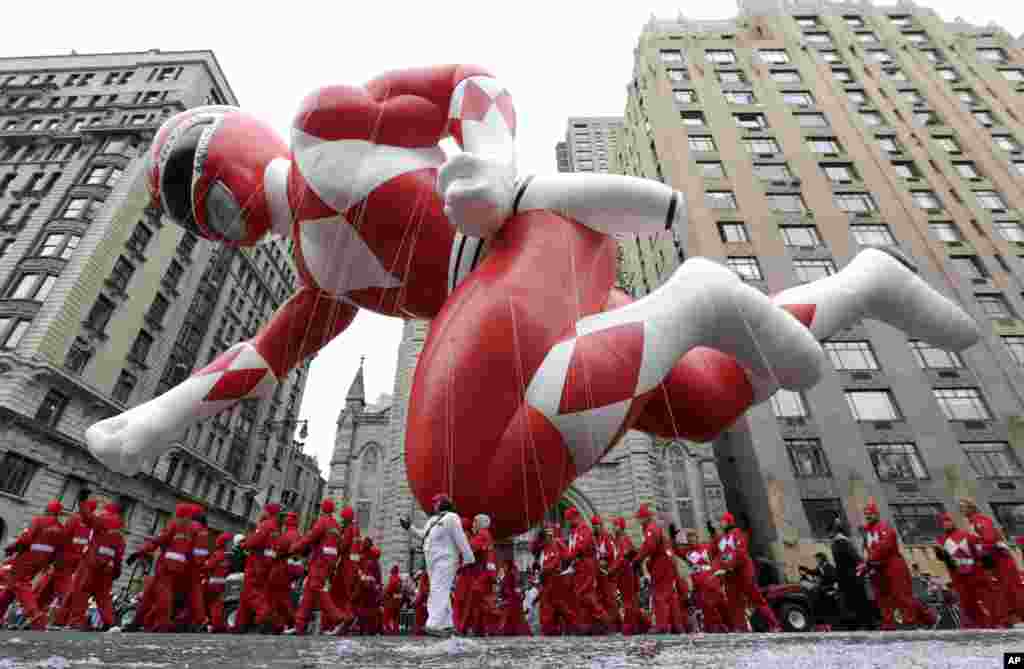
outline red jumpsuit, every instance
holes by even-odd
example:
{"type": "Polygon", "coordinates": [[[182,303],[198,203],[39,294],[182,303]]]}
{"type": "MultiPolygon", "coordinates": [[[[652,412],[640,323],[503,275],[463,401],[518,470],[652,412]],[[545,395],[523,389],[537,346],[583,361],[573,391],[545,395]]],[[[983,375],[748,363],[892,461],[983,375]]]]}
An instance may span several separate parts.
{"type": "Polygon", "coordinates": [[[574,571],[573,584],[576,599],[580,630],[584,633],[595,633],[597,625],[607,626],[611,619],[598,597],[597,584],[598,563],[596,555],[596,549],[592,529],[584,522],[580,522],[572,529],[569,540],[567,559],[571,560],[574,571]]]}
{"type": "Polygon", "coordinates": [[[652,580],[652,595],[655,620],[655,633],[661,634],[680,633],[684,631],[679,625],[681,614],[678,610],[679,602],[675,587],[678,574],[671,551],[662,531],[652,519],[644,524],[644,541],[634,561],[638,563],[648,559],[647,568],[652,580]]]}
{"type": "Polygon", "coordinates": [[[995,582],[990,609],[993,625],[1000,627],[1008,627],[1011,623],[1011,618],[1024,619],[1024,588],[1021,584],[1021,577],[1016,563],[1006,543],[1001,531],[995,526],[991,517],[980,513],[973,513],[968,520],[979,540],[980,555],[987,558],[989,555],[994,563],[994,569],[986,570],[995,582]]]}
{"type": "Polygon", "coordinates": [[[602,606],[609,616],[609,623],[610,631],[617,632],[621,630],[622,622],[619,610],[617,581],[610,573],[612,564],[616,561],[617,546],[613,537],[605,531],[601,525],[595,525],[594,538],[598,568],[596,580],[596,586],[598,598],[602,606]]]}
{"type": "Polygon", "coordinates": [[[243,587],[236,619],[235,631],[242,631],[250,624],[265,625],[271,622],[272,614],[268,591],[268,584],[271,568],[276,557],[275,540],[278,534],[278,524],[274,514],[267,514],[254,531],[242,542],[241,547],[249,553],[246,561],[243,587]]]}
{"type": "MultiPolygon", "coordinates": [[[[453,589],[452,608],[454,629],[457,633],[461,634],[465,633],[466,624],[468,620],[468,601],[476,573],[479,569],[479,562],[466,566],[461,566],[457,573],[453,589]]],[[[461,523],[467,539],[472,544],[473,535],[472,528],[472,520],[467,517],[461,517],[461,523]]],[[[460,565],[463,560],[460,555],[460,565]]]]}
{"type": "Polygon", "coordinates": [[[867,562],[872,568],[871,582],[876,594],[876,601],[882,613],[882,630],[896,630],[894,615],[897,609],[901,610],[904,625],[919,624],[932,625],[935,621],[934,613],[914,598],[911,575],[906,563],[899,550],[898,538],[894,529],[882,520],[864,527],[866,535],[867,562]]]}
{"type": "Polygon", "coordinates": [[[297,521],[291,521],[285,520],[296,524],[286,524],[285,531],[276,537],[273,546],[276,557],[273,561],[270,570],[267,589],[268,601],[276,627],[280,631],[294,623],[296,613],[293,606],[291,594],[293,577],[291,564],[288,558],[294,545],[300,540],[301,536],[297,528],[297,521]]]}
{"type": "MultiPolygon", "coordinates": [[[[325,592],[325,586],[333,570],[343,571],[339,564],[349,562],[350,545],[345,545],[342,539],[342,530],[331,513],[324,513],[316,522],[306,535],[301,538],[293,547],[293,553],[301,555],[309,553],[308,573],[299,607],[295,617],[296,634],[305,634],[306,627],[314,609],[319,606],[324,629],[329,629],[339,622],[350,622],[351,616],[350,609],[345,615],[338,607],[334,598],[335,592],[325,592]]],[[[341,584],[341,578],[334,581],[341,584]]]]}
{"type": "Polygon", "coordinates": [[[192,522],[189,518],[179,517],[168,523],[161,534],[147,541],[138,552],[150,554],[161,548],[161,554],[156,566],[156,575],[152,585],[152,600],[146,621],[147,629],[154,632],[172,631],[172,619],[176,595],[180,593],[188,595],[192,592],[192,581],[194,573],[191,564],[195,535],[192,522]]]}
{"type": "Polygon", "coordinates": [[[90,545],[73,580],[71,600],[66,615],[69,626],[89,630],[86,614],[90,596],[95,599],[103,623],[107,628],[115,625],[112,606],[112,589],[114,581],[120,578],[125,549],[125,540],[120,530],[122,526],[121,518],[111,515],[104,515],[101,521],[102,529],[98,529],[91,539],[90,545]]]}
{"type": "Polygon", "coordinates": [[[989,608],[993,598],[991,578],[977,561],[981,554],[980,539],[975,535],[962,529],[952,528],[936,540],[937,545],[945,552],[951,563],[946,565],[949,572],[953,589],[957,592],[960,602],[960,608],[965,618],[960,626],[965,629],[987,628],[993,626],[989,608]]]}
{"type": "Polygon", "coordinates": [[[523,608],[524,599],[519,588],[519,572],[513,560],[507,560],[504,567],[505,571],[500,583],[500,590],[503,601],[503,605],[500,614],[500,621],[496,629],[496,634],[506,636],[532,636],[532,632],[526,620],[523,608]]]}
{"type": "Polygon", "coordinates": [[[381,621],[381,587],[382,576],[379,562],[380,550],[365,541],[359,564],[360,576],[357,587],[353,594],[353,603],[356,613],[360,633],[364,635],[375,635],[380,633],[381,621]]]}
{"type": "Polygon", "coordinates": [[[776,617],[761,593],[756,581],[756,572],[754,564],[749,555],[747,534],[742,529],[734,527],[723,534],[717,536],[712,556],[726,572],[723,578],[723,582],[730,613],[729,624],[733,631],[748,631],[747,609],[753,609],[763,617],[772,631],[779,631],[781,627],[776,617]]]}
{"type": "Polygon", "coordinates": [[[712,557],[715,551],[712,543],[680,545],[676,547],[676,553],[686,561],[689,566],[696,598],[702,614],[704,631],[710,633],[729,632],[730,611],[721,580],[713,573],[721,569],[720,563],[712,557]]]}
{"type": "Polygon", "coordinates": [[[85,500],[80,505],[80,511],[72,515],[64,524],[67,534],[67,542],[60,552],[60,559],[54,564],[53,569],[36,582],[35,591],[40,611],[48,612],[55,598],[59,598],[61,604],[54,621],[54,625],[63,626],[68,624],[68,616],[75,573],[89,548],[94,528],[94,521],[97,502],[93,500],[85,500]]]}
{"type": "Polygon", "coordinates": [[[203,583],[204,569],[206,563],[210,556],[211,535],[209,529],[199,521],[193,521],[192,528],[194,535],[194,546],[190,563],[190,590],[188,603],[190,624],[194,626],[200,626],[206,623],[207,617],[207,612],[205,604],[205,588],[203,583]]]}
{"type": "Polygon", "coordinates": [[[474,633],[483,635],[493,631],[497,615],[494,589],[496,584],[497,562],[493,539],[489,529],[481,528],[473,537],[470,543],[476,562],[471,566],[467,596],[464,604],[465,614],[464,633],[474,633]]]}
{"type": "Polygon", "coordinates": [[[0,598],[0,611],[5,613],[12,602],[17,599],[23,607],[26,619],[31,622],[33,629],[45,630],[47,622],[46,613],[39,610],[32,584],[34,578],[59,559],[59,552],[68,540],[65,529],[58,519],[55,512],[35,517],[32,522],[13,544],[6,549],[7,554],[17,553],[12,566],[9,587],[0,598]]]}
{"type": "Polygon", "coordinates": [[[227,578],[231,572],[231,559],[226,550],[227,543],[231,540],[231,536],[226,533],[217,538],[217,545],[216,549],[206,562],[203,569],[205,578],[205,608],[209,617],[210,625],[212,633],[225,633],[227,629],[224,605],[224,596],[227,578]]]}
{"type": "Polygon", "coordinates": [[[389,579],[383,594],[383,608],[382,633],[386,635],[397,635],[399,631],[399,617],[402,600],[402,583],[397,564],[391,570],[389,579]]]}
{"type": "Polygon", "coordinates": [[[615,557],[610,567],[610,578],[614,579],[622,598],[622,633],[626,636],[641,633],[642,624],[641,620],[642,612],[638,603],[639,581],[633,561],[636,555],[636,550],[628,534],[623,533],[616,538],[616,546],[615,557]]]}
{"type": "Polygon", "coordinates": [[[542,634],[550,636],[576,633],[578,624],[576,612],[572,604],[572,575],[562,575],[563,565],[568,553],[568,548],[559,537],[551,537],[543,547],[541,568],[542,580],[539,602],[540,610],[540,623],[542,634]]]}
{"type": "Polygon", "coordinates": [[[355,618],[355,610],[354,594],[358,589],[360,580],[361,540],[358,526],[352,523],[342,528],[339,549],[339,558],[330,587],[330,597],[338,612],[323,616],[323,629],[329,629],[339,624],[353,622],[355,618]]]}
{"type": "Polygon", "coordinates": [[[678,616],[673,622],[673,629],[679,628],[681,633],[688,632],[689,626],[689,585],[683,575],[679,573],[678,566],[673,562],[676,567],[676,580],[675,587],[678,604],[677,609],[673,609],[673,614],[678,616]]]}
{"type": "Polygon", "coordinates": [[[418,579],[416,596],[413,605],[415,612],[415,620],[414,635],[419,636],[425,635],[424,629],[428,617],[427,602],[430,586],[428,572],[422,571],[418,579]]]}

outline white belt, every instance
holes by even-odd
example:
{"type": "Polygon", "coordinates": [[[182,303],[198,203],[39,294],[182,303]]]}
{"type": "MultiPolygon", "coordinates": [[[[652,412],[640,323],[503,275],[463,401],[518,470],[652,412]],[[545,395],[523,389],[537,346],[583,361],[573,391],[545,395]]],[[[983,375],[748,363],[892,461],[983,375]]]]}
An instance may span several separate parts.
{"type": "Polygon", "coordinates": [[[116,551],[112,548],[105,546],[100,546],[97,550],[98,554],[105,555],[111,557],[115,557],[116,551]]]}
{"type": "Polygon", "coordinates": [[[269,550],[264,550],[263,554],[265,557],[272,558],[276,558],[277,554],[274,550],[271,550],[267,549],[269,550]]]}
{"type": "Polygon", "coordinates": [[[486,567],[488,571],[496,571],[496,565],[493,563],[487,563],[486,567]]]}
{"type": "Polygon", "coordinates": [[[77,537],[73,539],[73,543],[79,545],[88,545],[89,541],[89,539],[82,537],[77,537]]]}
{"type": "Polygon", "coordinates": [[[211,577],[208,581],[209,584],[226,584],[226,577],[211,577]]]}
{"type": "Polygon", "coordinates": [[[197,556],[205,556],[209,555],[209,551],[206,549],[193,549],[193,554],[197,556]]]}
{"type": "Polygon", "coordinates": [[[704,565],[696,565],[691,568],[695,571],[699,573],[702,572],[710,571],[711,567],[704,565]]]}
{"type": "Polygon", "coordinates": [[[30,548],[31,551],[40,552],[53,553],[55,549],[52,545],[40,544],[32,544],[30,548]]]}
{"type": "Polygon", "coordinates": [[[186,562],[187,558],[184,554],[176,552],[168,552],[163,555],[167,559],[178,562],[186,562]]]}
{"type": "Polygon", "coordinates": [[[302,567],[303,563],[299,560],[297,559],[293,559],[288,561],[289,566],[295,566],[302,567]]]}
{"type": "Polygon", "coordinates": [[[975,564],[975,560],[971,558],[955,558],[956,564],[960,566],[972,566],[975,564]]]}
{"type": "Polygon", "coordinates": [[[360,554],[355,553],[351,553],[349,558],[353,561],[359,561],[361,558],[360,554]]]}
{"type": "Polygon", "coordinates": [[[323,547],[322,551],[324,555],[329,555],[336,556],[338,555],[338,551],[336,547],[323,547]]]}

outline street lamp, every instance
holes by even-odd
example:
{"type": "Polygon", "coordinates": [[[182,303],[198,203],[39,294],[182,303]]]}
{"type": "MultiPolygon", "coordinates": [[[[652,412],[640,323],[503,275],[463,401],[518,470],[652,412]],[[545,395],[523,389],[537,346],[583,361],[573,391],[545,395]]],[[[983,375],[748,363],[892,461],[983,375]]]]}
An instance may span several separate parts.
{"type": "Polygon", "coordinates": [[[301,428],[298,436],[300,440],[306,440],[308,437],[308,419],[297,420],[288,418],[290,419],[272,420],[265,421],[262,427],[263,436],[269,437],[274,428],[280,428],[285,429],[289,428],[293,429],[301,425],[301,428]]]}

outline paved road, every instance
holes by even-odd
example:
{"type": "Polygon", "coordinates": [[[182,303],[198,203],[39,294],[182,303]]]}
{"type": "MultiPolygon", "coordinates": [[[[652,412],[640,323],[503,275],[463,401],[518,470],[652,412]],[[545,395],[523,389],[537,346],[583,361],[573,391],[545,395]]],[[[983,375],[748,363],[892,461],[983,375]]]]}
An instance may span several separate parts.
{"type": "Polygon", "coordinates": [[[1002,669],[1004,651],[1024,651],[1024,630],[991,632],[928,632],[783,635],[712,635],[708,636],[475,639],[378,638],[368,639],[344,639],[243,636],[43,633],[0,633],[0,669],[88,669],[105,667],[132,669],[318,669],[322,667],[443,669],[450,668],[506,667],[518,669],[623,669],[640,667],[772,669],[1002,669]]]}

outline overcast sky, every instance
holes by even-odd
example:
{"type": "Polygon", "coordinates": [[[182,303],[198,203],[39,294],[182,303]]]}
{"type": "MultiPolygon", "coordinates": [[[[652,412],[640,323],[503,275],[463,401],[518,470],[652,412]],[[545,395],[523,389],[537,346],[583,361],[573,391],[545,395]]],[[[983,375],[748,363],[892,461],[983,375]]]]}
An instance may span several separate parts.
{"type": "MultiPolygon", "coordinates": [[[[299,100],[313,87],[330,83],[359,84],[388,69],[444,63],[471,62],[490,68],[512,93],[517,110],[520,169],[524,172],[555,171],[554,144],[563,137],[568,115],[622,115],[637,37],[649,16],[676,17],[681,11],[691,19],[720,19],[735,16],[734,2],[671,2],[644,0],[493,3],[485,1],[403,2],[384,0],[274,3],[173,0],[169,2],[124,1],[72,2],[5,2],[0,56],[127,51],[213,49],[241,105],[272,123],[285,136],[299,100]]],[[[401,325],[399,321],[363,312],[346,332],[320,353],[312,368],[300,414],[311,421],[307,451],[316,454],[326,475],[331,454],[336,416],[362,355],[366,355],[366,388],[369,401],[392,390],[401,325]]],[[[980,26],[994,20],[1016,36],[1024,32],[1024,4],[1009,0],[977,0],[967,4],[950,0],[926,2],[948,21],[960,16],[980,26]]]]}

